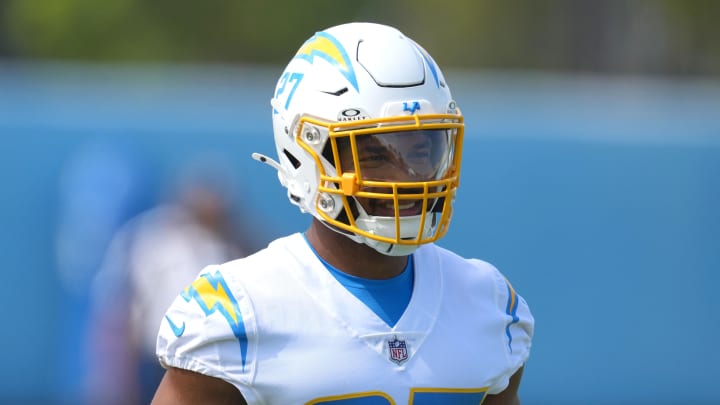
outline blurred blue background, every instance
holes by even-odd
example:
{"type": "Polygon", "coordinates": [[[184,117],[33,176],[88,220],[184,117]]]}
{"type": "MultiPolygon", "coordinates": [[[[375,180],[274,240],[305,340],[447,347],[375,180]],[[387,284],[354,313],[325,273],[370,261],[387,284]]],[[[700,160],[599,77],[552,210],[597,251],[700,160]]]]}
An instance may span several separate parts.
{"type": "MultiPolygon", "coordinates": [[[[440,244],[464,255],[488,260],[505,273],[530,305],[536,320],[536,337],[521,389],[523,404],[720,404],[715,365],[720,363],[720,304],[715,295],[720,283],[720,77],[710,49],[697,47],[687,51],[699,63],[669,66],[666,72],[652,63],[614,64],[611,55],[598,61],[599,70],[565,64],[534,66],[509,62],[467,65],[450,62],[444,73],[467,120],[462,179],[453,224],[440,244]]],[[[90,354],[84,349],[93,281],[116,231],[131,219],[168,197],[183,172],[199,162],[220,168],[238,231],[250,236],[249,246],[256,249],[274,238],[305,229],[311,218],[289,204],[273,170],[250,159],[252,151],[274,155],[269,100],[284,62],[240,61],[109,58],[44,54],[40,45],[23,48],[12,40],[23,30],[16,28],[2,40],[7,57],[0,60],[0,185],[0,256],[5,264],[0,342],[5,358],[0,376],[0,403],[77,403],[90,354]]],[[[293,40],[293,46],[280,52],[286,60],[311,31],[336,23],[319,23],[293,40]]],[[[367,9],[352,16],[368,17],[367,9]]]]}
{"type": "MultiPolygon", "coordinates": [[[[720,83],[707,81],[668,81],[449,71],[447,75],[468,120],[462,184],[452,229],[441,244],[465,255],[487,259],[502,269],[532,306],[537,322],[537,335],[523,386],[525,403],[631,403],[672,403],[689,397],[706,404],[720,398],[713,386],[720,354],[712,348],[720,338],[720,305],[715,297],[720,280],[720,120],[720,83]],[[692,392],[667,390],[659,387],[693,387],[692,392]]],[[[0,162],[3,190],[1,243],[6,277],[5,292],[0,297],[5,323],[0,342],[7,350],[0,393],[17,398],[41,396],[56,383],[52,365],[57,356],[58,331],[68,327],[58,291],[57,251],[63,180],[79,155],[89,162],[85,170],[137,171],[137,209],[151,202],[159,186],[184,164],[204,155],[228,162],[236,183],[233,197],[238,209],[254,218],[250,231],[271,238],[304,229],[309,220],[288,203],[273,171],[249,158],[252,152],[274,153],[267,102],[279,67],[216,68],[203,66],[122,68],[59,64],[28,65],[11,63],[0,66],[0,126],[4,158],[0,162]]]]}

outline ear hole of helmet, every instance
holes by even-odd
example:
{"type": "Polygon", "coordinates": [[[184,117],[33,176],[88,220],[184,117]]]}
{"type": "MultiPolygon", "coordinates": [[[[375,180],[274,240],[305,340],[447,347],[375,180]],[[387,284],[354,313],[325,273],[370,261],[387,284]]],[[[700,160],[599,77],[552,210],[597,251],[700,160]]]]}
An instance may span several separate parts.
{"type": "Polygon", "coordinates": [[[297,169],[301,166],[301,162],[293,155],[286,149],[283,149],[283,152],[287,158],[288,158],[295,169],[297,169]]]}

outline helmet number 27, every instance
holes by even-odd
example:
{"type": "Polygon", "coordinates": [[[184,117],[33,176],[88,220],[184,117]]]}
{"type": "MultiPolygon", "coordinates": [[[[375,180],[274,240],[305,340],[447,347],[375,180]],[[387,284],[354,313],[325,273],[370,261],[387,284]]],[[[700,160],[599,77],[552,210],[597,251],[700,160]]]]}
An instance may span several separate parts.
{"type": "Polygon", "coordinates": [[[287,110],[294,94],[304,75],[301,73],[293,72],[295,73],[285,72],[282,76],[279,82],[278,87],[275,96],[276,99],[285,92],[289,82],[292,86],[287,96],[284,107],[287,110]]]}

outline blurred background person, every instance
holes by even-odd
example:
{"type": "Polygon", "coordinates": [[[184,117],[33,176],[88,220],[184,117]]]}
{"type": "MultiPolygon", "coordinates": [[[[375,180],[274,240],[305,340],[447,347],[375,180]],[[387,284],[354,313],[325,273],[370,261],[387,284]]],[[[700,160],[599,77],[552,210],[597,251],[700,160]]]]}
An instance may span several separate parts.
{"type": "Polygon", "coordinates": [[[69,401],[79,401],[84,390],[82,384],[88,374],[86,352],[88,330],[93,326],[90,314],[90,284],[97,275],[105,252],[114,234],[125,221],[148,207],[152,198],[149,175],[144,174],[144,163],[137,152],[119,142],[103,141],[93,141],[79,146],[67,159],[60,174],[58,208],[58,224],[55,236],[55,249],[57,264],[57,277],[61,296],[59,309],[62,325],[58,330],[56,367],[53,373],[61,396],[69,401]]]}
{"type": "Polygon", "coordinates": [[[119,404],[149,403],[163,373],[154,353],[158,328],[168,306],[207,264],[220,263],[249,254],[262,239],[256,229],[241,228],[238,219],[233,201],[228,193],[233,187],[220,172],[192,164],[172,186],[168,197],[157,205],[127,222],[114,237],[99,273],[92,285],[92,313],[93,325],[89,337],[89,377],[86,382],[88,403],[119,404]]]}

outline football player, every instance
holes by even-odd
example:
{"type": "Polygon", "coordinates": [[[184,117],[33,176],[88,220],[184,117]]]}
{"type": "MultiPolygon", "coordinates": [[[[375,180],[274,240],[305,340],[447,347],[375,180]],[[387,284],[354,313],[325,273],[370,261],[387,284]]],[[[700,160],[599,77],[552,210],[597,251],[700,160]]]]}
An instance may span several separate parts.
{"type": "Polygon", "coordinates": [[[167,371],[154,397],[153,404],[311,404],[336,405],[519,404],[518,389],[531,344],[534,321],[527,305],[497,268],[479,259],[466,259],[435,244],[447,232],[459,180],[464,128],[463,117],[437,64],[422,47],[393,27],[370,23],[347,23],[318,32],[302,45],[279,78],[271,103],[277,159],[256,153],[252,157],[275,168],[292,204],[314,217],[308,230],[273,241],[267,248],[245,258],[204,269],[169,308],[159,330],[157,355],[167,371]]]}

